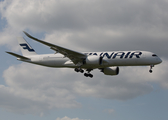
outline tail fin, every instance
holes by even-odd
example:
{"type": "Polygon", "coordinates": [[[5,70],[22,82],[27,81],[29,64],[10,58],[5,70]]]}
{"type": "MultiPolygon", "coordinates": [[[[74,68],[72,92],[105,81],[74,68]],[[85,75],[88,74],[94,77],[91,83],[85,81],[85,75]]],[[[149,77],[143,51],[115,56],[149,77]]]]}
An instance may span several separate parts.
{"type": "Polygon", "coordinates": [[[37,55],[35,51],[28,43],[23,37],[18,37],[18,42],[21,48],[22,55],[27,56],[33,55],[37,55]]]}

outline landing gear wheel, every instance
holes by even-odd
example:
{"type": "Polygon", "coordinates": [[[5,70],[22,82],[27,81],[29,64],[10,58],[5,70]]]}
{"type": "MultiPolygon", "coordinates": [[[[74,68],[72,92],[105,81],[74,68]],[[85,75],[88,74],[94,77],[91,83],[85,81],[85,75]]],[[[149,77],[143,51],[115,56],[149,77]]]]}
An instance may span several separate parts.
{"type": "Polygon", "coordinates": [[[94,76],[92,74],[88,73],[84,73],[85,78],[86,77],[88,77],[92,78],[94,76]]]}
{"type": "Polygon", "coordinates": [[[74,71],[78,72],[81,71],[77,68],[75,68],[74,71]]]}
{"type": "Polygon", "coordinates": [[[86,73],[83,74],[85,75],[83,76],[88,77],[88,74],[86,73]]]}
{"type": "Polygon", "coordinates": [[[85,71],[83,69],[79,68],[75,68],[74,71],[83,73],[85,71]]]}
{"type": "Polygon", "coordinates": [[[93,78],[93,75],[91,74],[88,75],[90,76],[88,77],[93,78]]]}
{"type": "Polygon", "coordinates": [[[154,71],[150,70],[148,71],[151,73],[154,71]]]}
{"type": "Polygon", "coordinates": [[[81,69],[80,72],[83,73],[85,71],[81,69]]]}

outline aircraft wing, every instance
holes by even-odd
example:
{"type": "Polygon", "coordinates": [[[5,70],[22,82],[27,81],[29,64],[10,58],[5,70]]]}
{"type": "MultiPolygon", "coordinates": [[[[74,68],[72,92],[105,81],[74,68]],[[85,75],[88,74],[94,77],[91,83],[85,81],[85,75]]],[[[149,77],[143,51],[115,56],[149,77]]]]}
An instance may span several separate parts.
{"type": "Polygon", "coordinates": [[[29,60],[31,60],[29,58],[19,55],[15,53],[9,52],[5,52],[16,57],[20,59],[29,60]]]}
{"type": "Polygon", "coordinates": [[[36,41],[48,46],[53,50],[54,50],[59,53],[63,54],[64,56],[69,58],[74,64],[78,64],[83,62],[83,59],[87,57],[85,54],[78,52],[65,48],[61,47],[57,45],[51,44],[51,43],[40,40],[30,35],[24,31],[23,31],[28,37],[36,41]]]}

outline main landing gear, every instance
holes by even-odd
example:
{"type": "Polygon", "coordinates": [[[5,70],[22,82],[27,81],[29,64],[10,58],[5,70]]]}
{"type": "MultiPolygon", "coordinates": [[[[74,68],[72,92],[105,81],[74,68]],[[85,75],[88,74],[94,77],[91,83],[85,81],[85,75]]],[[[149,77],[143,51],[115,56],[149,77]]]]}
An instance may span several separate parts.
{"type": "Polygon", "coordinates": [[[88,71],[88,73],[84,73],[84,76],[92,78],[93,76],[90,72],[94,69],[88,69],[85,71],[88,71]]]}
{"type": "Polygon", "coordinates": [[[93,76],[90,72],[94,69],[86,69],[87,73],[86,72],[85,74],[83,69],[79,68],[75,68],[74,71],[84,73],[84,75],[85,77],[89,77],[92,78],[93,76]]]}
{"type": "Polygon", "coordinates": [[[150,69],[149,72],[152,73],[153,72],[152,69],[154,66],[155,65],[150,65],[150,69]]]}
{"type": "Polygon", "coordinates": [[[79,68],[78,68],[73,69],[77,72],[79,72],[83,73],[85,71],[83,69],[79,68]]]}

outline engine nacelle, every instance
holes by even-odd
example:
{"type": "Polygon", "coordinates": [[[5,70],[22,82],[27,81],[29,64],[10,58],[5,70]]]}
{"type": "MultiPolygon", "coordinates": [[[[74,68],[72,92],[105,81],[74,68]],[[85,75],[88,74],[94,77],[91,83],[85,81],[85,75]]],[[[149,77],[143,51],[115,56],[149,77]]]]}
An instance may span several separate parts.
{"type": "Polygon", "coordinates": [[[103,68],[102,71],[105,75],[118,75],[119,73],[119,67],[105,67],[107,68],[103,68]]]}
{"type": "Polygon", "coordinates": [[[85,59],[84,64],[91,65],[101,65],[102,63],[102,61],[103,57],[92,55],[94,56],[89,56],[85,59]]]}

